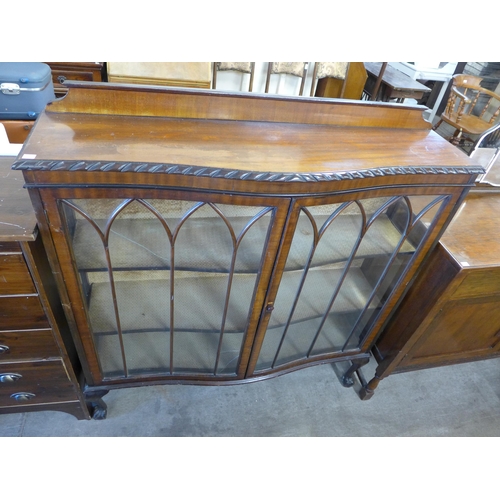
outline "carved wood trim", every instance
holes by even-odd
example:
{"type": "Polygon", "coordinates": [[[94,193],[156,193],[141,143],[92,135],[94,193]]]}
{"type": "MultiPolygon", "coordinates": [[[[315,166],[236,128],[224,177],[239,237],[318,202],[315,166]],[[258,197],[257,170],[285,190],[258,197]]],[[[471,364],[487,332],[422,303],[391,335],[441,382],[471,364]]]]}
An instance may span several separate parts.
{"type": "Polygon", "coordinates": [[[482,174],[486,171],[480,166],[469,167],[446,167],[438,166],[434,167],[420,166],[392,167],[330,173],[326,172],[321,173],[265,172],[251,171],[198,166],[163,163],[107,162],[85,161],[33,160],[17,160],[13,166],[15,170],[53,171],[86,171],[115,172],[128,172],[170,174],[237,180],[247,180],[267,182],[307,182],[338,181],[400,175],[417,174],[422,175],[447,174],[482,174]]]}

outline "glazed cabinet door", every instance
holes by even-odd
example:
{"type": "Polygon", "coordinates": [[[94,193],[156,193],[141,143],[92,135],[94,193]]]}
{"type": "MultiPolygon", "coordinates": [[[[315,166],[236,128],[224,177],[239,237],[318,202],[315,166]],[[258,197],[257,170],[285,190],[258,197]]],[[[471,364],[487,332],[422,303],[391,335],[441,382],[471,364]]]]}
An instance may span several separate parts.
{"type": "Polygon", "coordinates": [[[202,194],[196,195],[164,190],[95,190],[90,198],[85,190],[65,190],[65,197],[47,202],[58,204],[59,220],[51,220],[51,231],[67,292],[67,298],[90,370],[88,376],[91,383],[149,379],[218,380],[238,379],[244,376],[259,317],[290,202],[251,197],[202,194]]]}
{"type": "Polygon", "coordinates": [[[389,190],[381,190],[375,196],[368,193],[358,194],[355,200],[344,195],[298,200],[294,203],[285,238],[292,241],[288,248],[282,248],[268,296],[250,365],[250,375],[256,376],[275,371],[290,369],[297,366],[337,358],[351,359],[361,353],[368,353],[373,339],[375,325],[382,321],[388,304],[401,289],[402,278],[434,229],[438,219],[446,215],[444,210],[451,198],[438,192],[423,195],[414,190],[405,196],[395,195],[389,190]]]}

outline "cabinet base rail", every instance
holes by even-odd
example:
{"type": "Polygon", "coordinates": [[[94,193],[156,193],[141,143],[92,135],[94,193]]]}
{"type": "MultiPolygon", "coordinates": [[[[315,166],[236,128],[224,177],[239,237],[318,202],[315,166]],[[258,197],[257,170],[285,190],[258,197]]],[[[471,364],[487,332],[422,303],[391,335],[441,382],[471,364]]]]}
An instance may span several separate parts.
{"type": "Polygon", "coordinates": [[[357,374],[359,379],[362,380],[361,367],[369,362],[371,357],[369,353],[364,353],[354,357],[324,360],[314,365],[298,366],[274,372],[270,374],[234,380],[219,380],[207,381],[180,379],[164,380],[166,379],[156,380],[140,381],[136,380],[101,386],[86,386],[83,391],[87,408],[92,419],[97,420],[104,420],[107,415],[107,406],[102,398],[108,394],[110,390],[125,388],[158,385],[237,385],[261,381],[283,375],[288,373],[320,364],[330,364],[335,365],[341,362],[349,362],[350,366],[339,378],[342,385],[347,388],[353,387],[355,382],[353,374],[357,374]]]}

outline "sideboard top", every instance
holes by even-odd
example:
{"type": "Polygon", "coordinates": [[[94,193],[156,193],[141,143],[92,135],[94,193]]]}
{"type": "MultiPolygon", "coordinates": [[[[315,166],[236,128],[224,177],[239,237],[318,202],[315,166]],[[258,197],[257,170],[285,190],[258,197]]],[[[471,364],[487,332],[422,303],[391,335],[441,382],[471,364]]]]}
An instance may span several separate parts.
{"type": "Polygon", "coordinates": [[[380,168],[433,167],[479,167],[475,162],[430,129],[422,117],[423,107],[311,98],[290,98],[218,93],[214,91],[165,89],[156,87],[122,86],[105,87],[94,84],[71,88],[68,96],[49,105],[40,116],[21,153],[19,160],[31,160],[21,168],[42,169],[32,161],[103,162],[176,165],[251,172],[313,174],[363,171],[380,168]]]}
{"type": "Polygon", "coordinates": [[[101,115],[46,113],[42,115],[22,151],[21,159],[109,162],[163,163],[220,169],[259,172],[327,173],[393,167],[417,167],[429,166],[464,167],[476,165],[468,157],[436,134],[427,130],[387,129],[352,127],[215,120],[133,117],[101,115]]]}

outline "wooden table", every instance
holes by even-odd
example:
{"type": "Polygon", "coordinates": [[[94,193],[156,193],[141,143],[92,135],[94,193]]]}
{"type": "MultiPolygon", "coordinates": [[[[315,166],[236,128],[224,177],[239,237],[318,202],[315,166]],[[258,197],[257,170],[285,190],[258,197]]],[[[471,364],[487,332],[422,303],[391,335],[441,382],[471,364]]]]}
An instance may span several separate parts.
{"type": "MultiPolygon", "coordinates": [[[[421,99],[425,93],[430,92],[431,89],[414,80],[403,73],[389,66],[387,66],[383,75],[379,92],[376,100],[387,102],[394,99],[398,102],[403,102],[405,98],[411,98],[417,100],[421,99]]],[[[365,87],[365,93],[371,95],[383,63],[375,62],[365,62],[365,67],[368,74],[368,78],[365,87]]]]}

